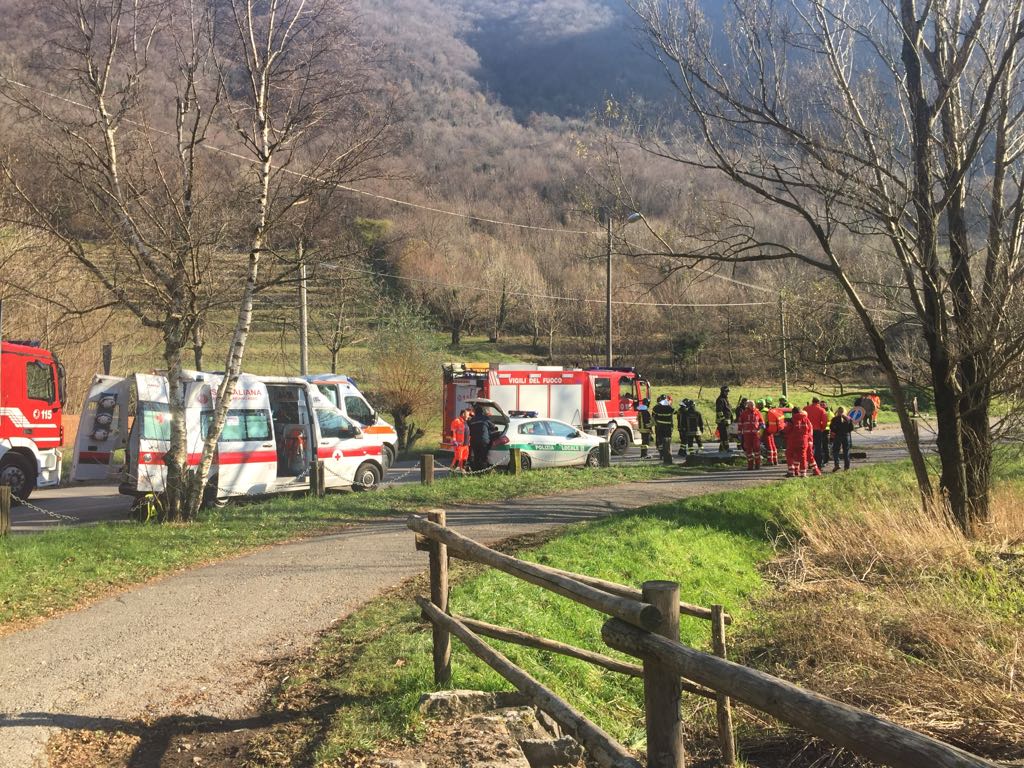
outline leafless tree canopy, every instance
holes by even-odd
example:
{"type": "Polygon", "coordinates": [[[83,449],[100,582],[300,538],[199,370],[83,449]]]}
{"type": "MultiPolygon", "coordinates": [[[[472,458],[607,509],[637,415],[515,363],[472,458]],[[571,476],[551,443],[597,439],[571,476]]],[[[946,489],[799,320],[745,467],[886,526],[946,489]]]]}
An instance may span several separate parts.
{"type": "MultiPolygon", "coordinates": [[[[889,0],[868,3],[833,0],[731,0],[725,28],[712,28],[695,1],[636,0],[633,5],[694,129],[687,135],[654,131],[642,137],[650,151],[687,166],[715,171],[777,213],[778,225],[768,230],[748,226],[742,213],[726,210],[715,227],[691,228],[653,250],[697,263],[791,260],[806,266],[808,276],[823,273],[834,279],[858,317],[895,392],[900,392],[900,371],[887,329],[895,309],[916,327],[922,338],[939,421],[940,487],[961,527],[970,532],[987,521],[992,447],[991,398],[1018,386],[1010,370],[1019,365],[1024,339],[1020,319],[1024,207],[1021,181],[1024,134],[1020,49],[1023,32],[1021,2],[924,2],[889,0]]],[[[897,401],[923,493],[931,496],[931,484],[904,401],[897,401]]]]}

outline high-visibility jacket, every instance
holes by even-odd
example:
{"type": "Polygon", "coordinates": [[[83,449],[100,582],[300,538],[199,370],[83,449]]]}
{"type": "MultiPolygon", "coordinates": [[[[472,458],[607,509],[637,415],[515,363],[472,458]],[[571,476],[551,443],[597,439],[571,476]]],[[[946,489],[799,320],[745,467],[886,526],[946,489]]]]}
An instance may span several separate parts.
{"type": "Polygon", "coordinates": [[[642,434],[651,434],[652,430],[652,419],[650,411],[646,408],[642,409],[638,409],[637,413],[638,431],[642,434]]]}
{"type": "Polygon", "coordinates": [[[820,405],[812,403],[805,408],[804,411],[810,421],[813,430],[818,431],[824,431],[828,429],[829,423],[827,412],[820,405]]]}
{"type": "Polygon", "coordinates": [[[758,433],[764,426],[764,421],[759,410],[756,408],[745,408],[740,415],[738,421],[738,430],[741,435],[758,433]]]}
{"type": "Polygon", "coordinates": [[[459,446],[467,444],[466,425],[465,421],[461,417],[457,417],[450,423],[450,429],[452,437],[452,444],[455,446],[459,446]]]}
{"type": "Polygon", "coordinates": [[[657,431],[671,433],[673,428],[674,416],[674,410],[670,405],[658,403],[651,411],[655,426],[657,431]]]}
{"type": "Polygon", "coordinates": [[[785,414],[783,409],[779,407],[774,407],[767,410],[765,417],[766,430],[768,434],[776,434],[784,428],[785,422],[785,414]]]}
{"type": "Polygon", "coordinates": [[[877,416],[877,414],[880,409],[880,396],[876,394],[874,395],[869,395],[868,398],[874,405],[874,411],[873,416],[877,416]]]}
{"type": "Polygon", "coordinates": [[[698,435],[702,433],[704,429],[704,425],[702,415],[695,409],[681,409],[677,413],[677,425],[680,435],[698,435]]]}

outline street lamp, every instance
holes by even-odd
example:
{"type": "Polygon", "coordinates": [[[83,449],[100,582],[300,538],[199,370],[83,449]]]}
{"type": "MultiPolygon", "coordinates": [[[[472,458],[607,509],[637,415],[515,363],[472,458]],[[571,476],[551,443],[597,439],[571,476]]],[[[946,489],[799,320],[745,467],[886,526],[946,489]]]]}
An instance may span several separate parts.
{"type": "MultiPolygon", "coordinates": [[[[612,214],[608,208],[603,211],[607,229],[606,270],[606,366],[611,369],[613,362],[613,355],[612,332],[613,325],[612,306],[612,248],[613,244],[612,229],[612,214]]],[[[638,212],[632,212],[625,219],[624,224],[630,224],[642,219],[643,215],[638,212]]]]}

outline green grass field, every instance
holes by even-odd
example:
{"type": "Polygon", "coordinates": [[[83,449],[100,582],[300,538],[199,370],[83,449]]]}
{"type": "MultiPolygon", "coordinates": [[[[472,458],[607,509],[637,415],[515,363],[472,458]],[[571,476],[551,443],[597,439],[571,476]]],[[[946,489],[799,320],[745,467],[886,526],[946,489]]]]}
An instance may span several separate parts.
{"type": "MultiPolygon", "coordinates": [[[[788,603],[770,618],[752,613],[754,604],[761,610],[774,589],[763,580],[763,566],[799,539],[810,509],[816,520],[859,520],[860,510],[884,506],[906,517],[917,497],[908,465],[900,464],[827,477],[817,481],[788,483],[701,497],[624,513],[605,520],[572,526],[545,544],[517,552],[518,557],[637,586],[649,578],[678,580],[683,600],[706,605],[721,603],[736,618],[732,630],[739,654],[759,654],[772,637],[761,634],[766,627],[795,631],[786,621],[788,603]]],[[[269,703],[271,710],[316,711],[319,716],[258,734],[255,750],[304,765],[344,765],[384,744],[416,742],[426,727],[415,705],[422,694],[433,689],[430,634],[411,598],[414,592],[424,593],[428,586],[422,578],[416,585],[368,605],[325,636],[313,654],[289,668],[287,679],[269,703]]],[[[602,615],[506,575],[453,561],[452,612],[515,628],[615,656],[600,640],[602,615]]],[[[643,695],[640,683],[561,656],[493,641],[498,649],[558,693],[629,748],[644,749],[643,695]]],[[[950,591],[951,604],[973,594],[972,602],[995,614],[1021,616],[1024,604],[1012,574],[986,568],[965,577],[941,565],[939,572],[959,585],[950,591]]],[[[510,686],[454,639],[451,687],[502,691],[510,686]]],[[[714,711],[692,697],[683,698],[688,739],[712,738],[714,711]]],[[[709,649],[709,626],[703,621],[683,617],[680,638],[698,649],[709,649]]],[[[999,482],[1021,489],[1022,465],[1017,460],[1002,467],[999,482]]],[[[741,735],[762,733],[764,721],[740,715],[741,735]]],[[[936,586],[927,569],[918,574],[931,593],[936,586]]],[[[892,617],[879,616],[882,626],[891,626],[892,617]]],[[[878,596],[881,606],[894,599],[878,596]]],[[[814,635],[814,623],[803,629],[814,635]]]]}
{"type": "Polygon", "coordinates": [[[318,533],[365,518],[401,514],[429,507],[500,501],[517,497],[555,494],[566,491],[696,472],[682,467],[663,467],[652,462],[647,466],[600,469],[561,469],[530,472],[517,477],[502,473],[439,480],[430,487],[417,484],[395,486],[368,493],[337,493],[320,500],[307,497],[276,497],[271,500],[204,511],[197,522],[186,525],[116,523],[63,528],[43,533],[0,538],[0,625],[31,619],[65,610],[100,595],[179,569],[289,539],[318,533]]]}

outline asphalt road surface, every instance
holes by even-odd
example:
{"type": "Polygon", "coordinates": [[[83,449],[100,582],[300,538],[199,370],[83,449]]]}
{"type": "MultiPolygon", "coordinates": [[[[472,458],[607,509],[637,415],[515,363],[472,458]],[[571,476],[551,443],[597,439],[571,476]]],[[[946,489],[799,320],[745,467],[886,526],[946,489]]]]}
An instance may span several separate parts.
{"type": "MultiPolygon", "coordinates": [[[[130,498],[118,494],[116,485],[72,485],[61,488],[38,490],[30,497],[31,506],[21,506],[12,510],[12,528],[15,533],[30,533],[52,529],[61,525],[75,525],[129,520],[130,498]]],[[[854,437],[855,450],[866,450],[877,455],[872,458],[887,460],[898,458],[898,447],[903,441],[902,433],[895,425],[885,425],[871,433],[859,432],[854,437]]],[[[402,484],[419,482],[418,463],[412,459],[399,462],[385,473],[385,484],[402,484]]],[[[639,451],[634,447],[623,457],[613,457],[614,464],[640,464],[639,451]]],[[[436,478],[447,477],[447,467],[438,464],[435,473],[436,478]]],[[[709,443],[704,448],[718,447],[709,443]]]]}

